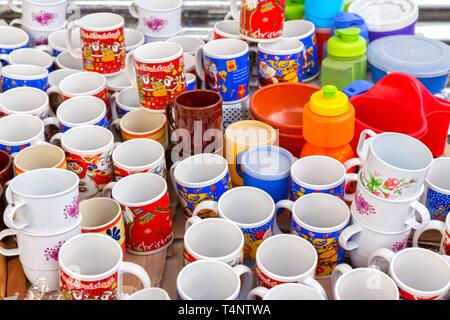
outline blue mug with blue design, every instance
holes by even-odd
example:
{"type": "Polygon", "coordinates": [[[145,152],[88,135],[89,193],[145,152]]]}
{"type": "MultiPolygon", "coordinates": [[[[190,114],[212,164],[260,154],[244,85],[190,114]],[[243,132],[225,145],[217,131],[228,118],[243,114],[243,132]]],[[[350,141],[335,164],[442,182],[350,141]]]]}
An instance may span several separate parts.
{"type": "Polygon", "coordinates": [[[316,193],[307,195],[295,201],[287,200],[279,201],[276,205],[276,212],[280,209],[288,209],[292,214],[291,229],[291,233],[300,236],[312,244],[318,255],[318,261],[315,276],[318,278],[329,277],[334,269],[339,264],[344,263],[345,259],[345,254],[344,249],[339,246],[339,236],[349,223],[350,219],[350,211],[346,203],[342,200],[329,194],[316,193]]]}
{"type": "Polygon", "coordinates": [[[289,186],[290,169],[296,159],[288,150],[275,146],[261,146],[248,149],[248,151],[237,154],[237,172],[243,180],[244,186],[252,186],[264,190],[272,197],[275,202],[288,198],[289,194],[288,190],[289,186]]]}
{"type": "Polygon", "coordinates": [[[6,91],[7,92],[0,93],[0,110],[3,115],[22,114],[26,114],[35,116],[41,119],[47,118],[50,109],[49,104],[49,96],[43,91],[33,87],[17,87],[6,91]]]}
{"type": "Polygon", "coordinates": [[[190,91],[198,89],[197,88],[197,82],[196,77],[194,74],[190,73],[186,73],[186,91],[190,91]]]}
{"type": "Polygon", "coordinates": [[[305,50],[304,50],[302,70],[302,78],[303,82],[307,82],[316,78],[319,74],[320,70],[318,46],[317,47],[316,29],[313,23],[306,20],[293,20],[285,22],[283,32],[283,38],[294,39],[301,42],[304,46],[305,50]]]}
{"type": "Polygon", "coordinates": [[[304,57],[305,47],[302,42],[295,39],[290,39],[284,38],[276,42],[266,43],[258,43],[258,49],[259,53],[258,58],[258,72],[259,86],[262,87],[272,84],[288,82],[291,83],[302,83],[303,57],[304,57]]]}
{"type": "Polygon", "coordinates": [[[20,48],[24,48],[28,46],[29,41],[29,37],[27,33],[19,28],[7,26],[0,26],[0,65],[4,65],[8,64],[7,59],[8,55],[15,50],[20,48]]]}
{"type": "Polygon", "coordinates": [[[0,92],[4,92],[13,88],[18,87],[31,87],[46,91],[48,84],[48,70],[42,67],[38,66],[29,65],[21,64],[16,64],[14,65],[8,65],[4,67],[0,70],[0,77],[1,75],[0,84],[0,92]]]}
{"type": "Polygon", "coordinates": [[[57,127],[60,131],[51,138],[50,143],[53,143],[56,139],[60,140],[64,132],[74,127],[85,125],[97,125],[108,129],[109,127],[106,105],[102,99],[92,96],[78,96],[67,100],[61,103],[56,112],[56,117],[49,117],[43,120],[46,126],[51,125],[57,127]]]}
{"type": "Polygon", "coordinates": [[[217,200],[209,200],[203,201],[197,205],[193,212],[193,216],[201,215],[201,211],[208,210],[214,212],[216,217],[228,220],[237,225],[242,231],[244,235],[244,263],[248,266],[253,266],[255,263],[257,250],[260,244],[275,233],[280,233],[275,217],[275,204],[271,196],[266,192],[257,188],[244,186],[234,188],[226,192],[217,200]]]}
{"type": "Polygon", "coordinates": [[[196,73],[205,84],[205,88],[220,93],[224,103],[233,103],[244,100],[249,94],[250,72],[249,45],[245,42],[238,39],[218,39],[209,42],[203,46],[198,48],[195,55],[196,59],[196,73]]]}
{"type": "Polygon", "coordinates": [[[191,156],[181,161],[174,163],[170,170],[171,180],[173,184],[174,190],[177,190],[178,196],[184,211],[185,217],[187,218],[191,217],[194,210],[202,201],[210,200],[217,201],[228,190],[232,188],[231,182],[228,169],[228,164],[225,158],[219,155],[210,153],[204,153],[191,156]]]}
{"type": "Polygon", "coordinates": [[[345,194],[345,188],[348,183],[359,180],[357,174],[351,173],[347,173],[344,165],[337,160],[327,156],[307,156],[296,161],[291,168],[290,194],[289,199],[294,201],[310,193],[324,193],[332,195],[346,201],[352,201],[354,194],[345,194]]]}
{"type": "Polygon", "coordinates": [[[427,208],[430,213],[431,219],[436,220],[445,221],[446,217],[450,211],[450,157],[443,157],[434,159],[425,180],[425,189],[420,200],[427,208]]]}
{"type": "Polygon", "coordinates": [[[139,95],[137,89],[133,87],[129,87],[124,89],[119,92],[117,92],[110,96],[110,102],[112,113],[113,120],[119,119],[129,112],[134,110],[141,109],[141,106],[139,100],[139,95]]]}

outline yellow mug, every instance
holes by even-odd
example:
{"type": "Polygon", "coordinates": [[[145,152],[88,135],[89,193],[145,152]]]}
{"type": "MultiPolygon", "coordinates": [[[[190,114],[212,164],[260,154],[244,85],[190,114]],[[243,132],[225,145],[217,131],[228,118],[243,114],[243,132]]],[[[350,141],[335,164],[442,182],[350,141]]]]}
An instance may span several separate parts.
{"type": "Polygon", "coordinates": [[[14,166],[15,174],[18,175],[27,171],[43,168],[56,168],[67,169],[65,154],[63,150],[59,147],[51,144],[46,143],[44,144],[39,144],[31,146],[20,151],[15,157],[13,162],[14,166]]]}
{"type": "Polygon", "coordinates": [[[274,128],[264,122],[253,120],[243,120],[231,124],[227,128],[224,135],[225,145],[225,157],[229,165],[229,170],[232,182],[234,186],[243,186],[243,179],[237,174],[236,167],[238,154],[246,151],[252,147],[267,145],[274,145],[277,139],[277,134],[274,128]]]}

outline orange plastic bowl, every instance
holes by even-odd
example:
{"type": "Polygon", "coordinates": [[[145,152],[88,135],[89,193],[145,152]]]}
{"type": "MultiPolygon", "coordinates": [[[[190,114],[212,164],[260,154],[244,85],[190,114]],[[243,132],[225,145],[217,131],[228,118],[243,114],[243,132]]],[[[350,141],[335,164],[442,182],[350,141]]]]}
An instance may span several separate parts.
{"type": "Polygon", "coordinates": [[[296,83],[280,83],[264,87],[256,91],[251,98],[250,103],[250,110],[255,118],[268,124],[284,132],[297,135],[302,132],[302,127],[303,107],[309,101],[312,94],[321,89],[314,86],[296,83]]]}

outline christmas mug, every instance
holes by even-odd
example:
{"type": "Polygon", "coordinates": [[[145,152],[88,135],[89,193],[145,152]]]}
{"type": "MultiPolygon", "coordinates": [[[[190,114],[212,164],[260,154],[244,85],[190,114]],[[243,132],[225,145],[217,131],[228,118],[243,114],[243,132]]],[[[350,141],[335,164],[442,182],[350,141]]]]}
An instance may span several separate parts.
{"type": "Polygon", "coordinates": [[[252,290],[248,295],[247,300],[254,300],[258,297],[263,300],[325,300],[326,298],[321,295],[320,292],[310,287],[303,284],[297,283],[283,283],[269,289],[265,287],[257,287],[252,290]]]}
{"type": "Polygon", "coordinates": [[[17,153],[15,157],[13,162],[14,166],[15,174],[19,175],[25,172],[37,169],[46,168],[54,168],[67,169],[67,167],[64,150],[57,146],[50,144],[44,143],[46,144],[38,144],[24,149],[17,153]]]}
{"type": "Polygon", "coordinates": [[[80,19],[71,22],[67,27],[66,40],[67,46],[71,55],[76,58],[83,58],[83,66],[86,71],[92,71],[107,75],[114,75],[120,73],[125,67],[126,50],[124,32],[124,18],[114,13],[100,12],[86,15],[80,19]],[[76,28],[80,28],[81,52],[77,50],[77,46],[72,39],[72,33],[76,28]]]}
{"type": "Polygon", "coordinates": [[[70,239],[61,246],[59,253],[59,270],[62,300],[116,300],[124,297],[123,288],[123,274],[129,273],[137,277],[145,288],[151,287],[151,281],[146,271],[140,266],[136,264],[128,262],[123,262],[123,254],[122,249],[116,241],[106,235],[95,233],[84,233],[70,239]]]}
{"type": "Polygon", "coordinates": [[[173,102],[177,95],[186,91],[186,86],[183,53],[182,47],[178,43],[162,42],[154,42],[143,45],[131,52],[127,56],[127,74],[134,87],[138,90],[141,106],[152,111],[164,112],[169,103],[173,102]]]}
{"type": "Polygon", "coordinates": [[[121,206],[125,224],[125,228],[127,251],[140,255],[148,255],[163,251],[173,242],[174,236],[173,232],[172,213],[166,180],[160,176],[152,173],[137,173],[123,178],[117,182],[113,182],[106,186],[103,192],[103,196],[110,196],[118,202],[121,206]]]}

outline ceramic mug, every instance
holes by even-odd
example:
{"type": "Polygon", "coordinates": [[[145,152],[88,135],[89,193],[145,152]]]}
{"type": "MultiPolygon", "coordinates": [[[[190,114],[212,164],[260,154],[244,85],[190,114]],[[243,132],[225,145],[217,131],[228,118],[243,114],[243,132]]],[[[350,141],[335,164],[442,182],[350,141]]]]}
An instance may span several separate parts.
{"type": "Polygon", "coordinates": [[[167,35],[163,35],[161,36],[156,34],[154,35],[144,35],[145,41],[145,43],[150,43],[157,42],[166,41],[172,37],[180,35],[181,31],[180,31],[173,34],[167,35]]]}
{"type": "MultiPolygon", "coordinates": [[[[70,129],[62,134],[60,139],[61,145],[65,152],[68,170],[77,174],[79,178],[79,184],[80,198],[85,199],[97,196],[109,182],[113,181],[113,176],[112,153],[114,145],[114,138],[112,133],[107,129],[103,127],[92,125],[81,125],[70,129]]],[[[54,142],[58,141],[55,138],[54,142]]]]}
{"type": "Polygon", "coordinates": [[[371,130],[368,129],[361,132],[357,150],[358,158],[350,159],[344,164],[347,170],[355,166],[362,166],[361,171],[361,179],[360,183],[373,194],[379,197],[393,199],[406,199],[417,195],[422,187],[426,176],[432,164],[433,157],[431,151],[420,141],[407,135],[398,133],[383,133],[378,135],[371,130]],[[372,137],[366,140],[367,135],[372,137]]]}
{"type": "Polygon", "coordinates": [[[5,210],[3,218],[6,225],[12,229],[18,229],[35,234],[45,234],[63,231],[77,224],[79,216],[79,195],[77,186],[79,181],[78,177],[73,173],[63,169],[55,168],[46,168],[29,171],[15,177],[10,183],[5,193],[9,204],[5,210]]]}
{"type": "MultiPolygon", "coordinates": [[[[393,200],[378,197],[372,193],[361,184],[358,184],[355,196],[355,213],[359,221],[363,224],[379,231],[394,232],[402,230],[408,226],[414,229],[420,229],[426,226],[430,221],[430,214],[428,210],[423,204],[418,201],[423,191],[423,186],[417,195],[412,197],[393,200]]],[[[361,179],[361,175],[358,177],[361,179]]]]}
{"type": "Polygon", "coordinates": [[[129,28],[125,28],[124,35],[125,33],[125,43],[126,51],[127,53],[132,51],[145,43],[145,40],[144,35],[141,31],[129,28]]]}
{"type": "Polygon", "coordinates": [[[67,26],[66,40],[67,46],[72,56],[79,59],[82,58],[85,71],[92,71],[107,75],[113,75],[122,71],[125,67],[126,50],[124,36],[124,19],[119,15],[113,13],[103,12],[100,12],[87,15],[78,20],[73,21],[67,26]],[[72,33],[76,28],[80,28],[81,52],[77,50],[77,46],[72,40],[72,33]]]}
{"type": "Polygon", "coordinates": [[[179,33],[181,29],[181,24],[182,0],[134,0],[129,8],[130,14],[139,20],[139,28],[146,36],[168,36],[174,34],[179,33]]]}
{"type": "Polygon", "coordinates": [[[243,179],[237,174],[237,155],[242,152],[246,151],[252,147],[267,145],[274,145],[277,139],[277,133],[274,128],[264,122],[253,120],[242,120],[233,123],[228,126],[224,133],[225,145],[225,157],[229,165],[229,169],[232,181],[234,185],[239,186],[243,185],[243,179]]]}
{"type": "MultiPolygon", "coordinates": [[[[37,48],[46,51],[52,55],[53,57],[57,57],[60,53],[68,51],[66,40],[66,28],[54,31],[49,34],[47,44],[42,45],[35,47],[37,48]]],[[[81,43],[80,38],[79,31],[74,31],[72,34],[72,41],[77,49],[77,50],[81,50],[81,43]]]]}
{"type": "Polygon", "coordinates": [[[27,279],[33,284],[38,280],[44,277],[49,290],[55,290],[59,289],[58,269],[58,255],[60,247],[69,239],[81,233],[80,224],[82,218],[78,218],[76,223],[62,231],[51,233],[37,234],[21,230],[7,229],[0,232],[0,240],[8,236],[16,236],[18,247],[15,249],[7,249],[0,246],[0,254],[6,256],[19,256],[20,261],[27,279]]]}
{"type": "Polygon", "coordinates": [[[25,114],[35,116],[41,119],[47,118],[49,111],[49,98],[44,91],[36,88],[23,86],[14,88],[0,94],[0,110],[4,115],[21,114],[25,114]]]}
{"type": "Polygon", "coordinates": [[[432,219],[436,219],[444,221],[450,210],[450,157],[443,157],[434,159],[425,180],[425,190],[422,195],[421,202],[426,206],[430,213],[432,219]]]}
{"type": "Polygon", "coordinates": [[[312,22],[305,20],[291,20],[284,23],[283,38],[294,39],[301,42],[305,49],[303,57],[302,72],[302,78],[303,82],[307,82],[316,78],[320,72],[319,58],[316,35],[315,30],[316,30],[315,26],[312,22]]]}
{"type": "MultiPolygon", "coordinates": [[[[189,54],[183,53],[184,65],[184,69],[186,74],[188,73],[192,73],[196,75],[195,62],[195,51],[193,55],[189,54]]],[[[204,45],[204,44],[205,43],[201,44],[204,45]]],[[[174,43],[176,43],[175,41],[174,43]]]]}
{"type": "Polygon", "coordinates": [[[265,287],[257,287],[252,290],[247,297],[247,300],[254,300],[258,297],[263,300],[325,300],[325,298],[315,289],[305,285],[298,283],[285,283],[276,286],[269,289],[265,287]]]}
{"type": "Polygon", "coordinates": [[[171,180],[173,185],[173,189],[177,191],[186,218],[191,217],[195,208],[203,201],[208,200],[217,201],[228,190],[232,187],[229,175],[227,163],[223,157],[219,155],[208,153],[191,156],[179,162],[174,163],[170,169],[171,180]]]}
{"type": "Polygon", "coordinates": [[[352,195],[345,192],[345,188],[348,183],[355,181],[357,181],[357,174],[346,173],[345,167],[336,159],[326,156],[317,155],[304,157],[294,162],[291,168],[290,199],[294,201],[305,195],[318,192],[336,196],[343,200],[348,201],[352,201],[352,195]]]}
{"type": "Polygon", "coordinates": [[[139,101],[139,95],[137,91],[134,87],[128,87],[118,92],[114,93],[110,98],[110,102],[112,113],[112,117],[114,120],[122,118],[125,114],[131,111],[141,108],[139,101]]]}
{"type": "Polygon", "coordinates": [[[214,24],[214,34],[213,32],[212,40],[220,39],[224,38],[241,39],[239,21],[233,20],[224,20],[218,22],[214,24]]]}
{"type": "Polygon", "coordinates": [[[124,252],[126,248],[125,239],[125,228],[120,205],[115,200],[108,198],[100,198],[102,197],[80,201],[79,210],[82,219],[81,222],[81,233],[97,233],[107,235],[118,242],[124,252]]]}
{"type": "Polygon", "coordinates": [[[245,299],[253,284],[253,275],[251,269],[243,265],[239,265],[232,267],[220,261],[204,260],[200,260],[189,264],[180,271],[177,278],[177,289],[178,297],[182,300],[232,300],[245,299]],[[240,277],[244,277],[242,281],[240,277]]]}
{"type": "Polygon", "coordinates": [[[382,232],[362,224],[357,217],[355,204],[352,204],[351,208],[352,220],[352,224],[344,229],[339,238],[339,246],[349,252],[350,259],[352,266],[359,268],[367,266],[368,260],[371,254],[379,248],[387,248],[392,249],[395,253],[407,247],[409,238],[411,231],[411,227],[407,226],[402,230],[394,232],[382,232]]]}
{"type": "Polygon", "coordinates": [[[185,54],[192,55],[196,55],[195,54],[198,48],[204,45],[204,41],[203,40],[199,38],[194,36],[182,35],[183,36],[178,36],[172,37],[167,40],[169,42],[177,43],[182,46],[184,55],[185,54]]]}
{"type": "Polygon", "coordinates": [[[56,112],[56,117],[49,117],[43,120],[45,125],[52,125],[58,128],[60,132],[53,136],[51,142],[56,139],[61,139],[61,134],[74,127],[84,125],[95,125],[107,128],[109,128],[109,122],[105,103],[99,98],[92,96],[77,96],[61,103],[56,112]]]}
{"type": "Polygon", "coordinates": [[[192,91],[197,89],[197,79],[196,75],[195,75],[191,73],[186,73],[186,91],[192,91]]]}
{"type": "Polygon", "coordinates": [[[242,37],[248,41],[259,42],[271,42],[275,41],[281,37],[285,18],[285,1],[279,0],[263,0],[259,1],[255,0],[246,0],[243,2],[239,13],[237,6],[237,0],[231,0],[231,10],[234,20],[240,21],[240,32],[242,37]]]}
{"type": "Polygon", "coordinates": [[[300,283],[308,286],[318,291],[323,298],[327,300],[327,294],[321,285],[314,278],[314,274],[317,264],[317,253],[313,246],[306,240],[294,235],[283,235],[274,235],[263,242],[259,247],[256,254],[256,269],[257,285],[265,287],[269,289],[284,283],[300,283]]]}
{"type": "Polygon", "coordinates": [[[77,6],[72,4],[68,5],[68,0],[49,0],[45,1],[23,0],[21,8],[14,5],[12,0],[8,0],[8,5],[11,10],[17,13],[21,13],[22,18],[24,25],[30,26],[36,28],[47,29],[59,27],[67,22],[66,15],[68,13],[73,13],[73,15],[68,18],[70,20],[80,15],[80,8],[77,6]]]}
{"type": "Polygon", "coordinates": [[[48,82],[48,70],[42,67],[30,65],[22,65],[18,64],[16,65],[12,65],[4,66],[0,71],[1,80],[1,84],[0,88],[1,92],[5,92],[11,89],[18,87],[31,87],[39,89],[43,91],[47,90],[48,82]]]}
{"type": "Polygon", "coordinates": [[[258,75],[260,87],[272,84],[285,82],[298,83],[302,83],[302,75],[303,57],[305,53],[305,47],[302,43],[294,39],[281,39],[272,43],[258,43],[258,75]]]}
{"type": "Polygon", "coordinates": [[[344,249],[340,247],[338,239],[340,235],[347,226],[350,220],[350,211],[346,203],[340,199],[331,195],[327,194],[316,193],[307,195],[299,199],[294,202],[289,200],[282,200],[276,203],[276,211],[282,208],[289,210],[292,214],[291,233],[299,236],[311,243],[317,252],[318,256],[317,268],[315,274],[316,278],[329,277],[335,267],[339,264],[344,262],[345,256],[344,249]]]}
{"type": "Polygon", "coordinates": [[[199,216],[203,210],[209,210],[214,212],[216,216],[230,221],[234,223],[242,230],[245,239],[244,250],[245,265],[254,265],[258,247],[267,239],[279,230],[275,217],[275,205],[271,197],[266,192],[256,188],[250,187],[238,187],[226,191],[217,201],[205,200],[199,203],[195,208],[193,212],[193,216],[199,216]]]}
{"type": "Polygon", "coordinates": [[[28,34],[24,31],[18,28],[9,26],[0,26],[0,61],[2,64],[7,62],[6,60],[9,54],[15,50],[27,47],[29,42],[29,38],[28,34]]]}
{"type": "Polygon", "coordinates": [[[178,44],[165,42],[156,42],[143,45],[128,54],[126,62],[127,66],[127,74],[134,87],[138,90],[141,106],[152,111],[165,111],[168,104],[174,100],[177,95],[185,91],[186,87],[184,66],[183,51],[182,47],[178,44]]]}
{"type": "Polygon", "coordinates": [[[175,99],[174,104],[169,106],[167,111],[169,123],[172,130],[172,143],[177,144],[172,148],[173,159],[176,152],[190,155],[197,154],[204,152],[212,152],[223,147],[222,120],[222,98],[218,93],[210,90],[196,90],[188,92],[182,93],[175,99]]]}
{"type": "Polygon", "coordinates": [[[224,102],[229,103],[234,103],[245,99],[249,94],[250,71],[249,62],[249,47],[247,43],[241,40],[235,39],[220,39],[212,41],[197,49],[195,56],[196,58],[196,72],[200,79],[205,82],[205,88],[220,93],[224,102]]]}
{"type": "Polygon", "coordinates": [[[112,122],[111,127],[117,131],[120,131],[120,135],[123,141],[126,141],[134,139],[142,138],[155,140],[167,148],[168,144],[167,119],[164,113],[152,113],[142,109],[138,109],[127,113],[123,117],[112,122]]]}
{"type": "Polygon", "coordinates": [[[103,192],[103,196],[110,194],[121,206],[125,224],[125,228],[127,251],[140,255],[148,255],[163,251],[173,242],[174,236],[173,232],[172,213],[166,180],[160,176],[152,173],[137,173],[123,178],[117,182],[113,182],[108,185],[103,192]]]}
{"type": "Polygon", "coordinates": [[[24,64],[38,66],[42,67],[50,71],[52,70],[53,60],[52,56],[51,56],[46,52],[33,48],[21,48],[11,52],[6,59],[9,64],[18,64],[22,65],[24,64]]]}
{"type": "Polygon", "coordinates": [[[84,71],[83,64],[83,62],[81,58],[76,58],[71,55],[70,52],[67,51],[59,53],[55,60],[56,66],[60,69],[73,69],[81,71],[84,71]]]}
{"type": "Polygon", "coordinates": [[[438,300],[445,299],[450,289],[450,262],[438,254],[429,250],[418,248],[408,248],[396,253],[386,248],[381,248],[373,253],[369,259],[369,265],[373,265],[380,267],[381,262],[388,262],[389,267],[387,272],[397,285],[400,293],[400,298],[407,300],[438,300]]]}
{"type": "Polygon", "coordinates": [[[48,45],[48,40],[51,34],[56,31],[61,31],[66,29],[67,22],[57,27],[49,29],[45,28],[38,27],[34,27],[24,24],[23,19],[15,19],[10,22],[10,24],[8,25],[18,27],[24,30],[28,34],[29,38],[29,48],[37,48],[42,49],[39,47],[48,45]]]}
{"type": "Polygon", "coordinates": [[[188,264],[198,260],[211,260],[223,262],[233,267],[243,262],[244,242],[244,237],[242,231],[234,223],[224,219],[202,219],[197,216],[189,218],[186,222],[184,240],[184,263],[188,264]]]}
{"type": "Polygon", "coordinates": [[[335,300],[399,300],[399,292],[397,286],[393,280],[384,273],[373,266],[366,268],[363,267],[354,269],[348,264],[342,263],[337,266],[333,271],[331,278],[332,287],[335,300]]]}
{"type": "Polygon", "coordinates": [[[86,233],[73,237],[63,244],[59,252],[59,268],[62,300],[113,300],[120,299],[124,294],[122,290],[123,286],[123,273],[129,273],[137,277],[142,283],[144,288],[151,288],[151,281],[146,271],[140,266],[136,264],[128,262],[123,262],[123,253],[119,244],[108,236],[102,234],[92,233],[86,233]]]}
{"type": "Polygon", "coordinates": [[[282,148],[274,146],[260,146],[252,148],[247,151],[237,155],[237,173],[242,177],[244,186],[251,186],[259,188],[269,193],[275,202],[288,198],[288,192],[290,169],[295,159],[290,152],[282,148]]]}
{"type": "Polygon", "coordinates": [[[127,300],[171,300],[168,294],[164,289],[158,288],[146,288],[148,289],[143,289],[136,292],[130,295],[125,299],[127,300]]]}
{"type": "Polygon", "coordinates": [[[419,247],[419,240],[422,234],[427,231],[431,230],[435,230],[440,232],[442,236],[440,247],[440,254],[450,256],[450,215],[447,215],[445,222],[439,221],[431,221],[428,225],[421,229],[415,231],[412,243],[414,247],[419,247]]]}
{"type": "Polygon", "coordinates": [[[18,152],[14,159],[14,164],[15,174],[19,175],[25,172],[37,169],[46,168],[54,168],[67,169],[67,167],[64,150],[54,145],[45,143],[47,144],[40,144],[28,147],[18,152]]]}
{"type": "Polygon", "coordinates": [[[114,176],[116,181],[117,181],[129,175],[139,173],[152,173],[157,174],[166,179],[166,170],[165,151],[163,146],[158,142],[154,140],[140,138],[142,139],[135,139],[124,142],[116,146],[113,152],[112,157],[114,168],[114,176]]]}
{"type": "Polygon", "coordinates": [[[42,120],[32,115],[24,114],[14,114],[0,118],[0,150],[6,151],[10,155],[13,157],[21,150],[33,145],[45,142],[44,131],[44,124],[42,120]]]}
{"type": "MultiPolygon", "coordinates": [[[[78,70],[66,69],[59,69],[53,71],[49,73],[48,80],[48,86],[49,88],[54,87],[58,87],[61,81],[68,76],[76,73],[80,73],[80,71],[78,70]]],[[[48,93],[50,100],[50,104],[52,111],[57,109],[57,105],[58,107],[62,101],[62,98],[56,89],[54,92],[48,93]]]]}

